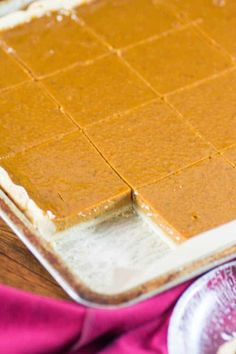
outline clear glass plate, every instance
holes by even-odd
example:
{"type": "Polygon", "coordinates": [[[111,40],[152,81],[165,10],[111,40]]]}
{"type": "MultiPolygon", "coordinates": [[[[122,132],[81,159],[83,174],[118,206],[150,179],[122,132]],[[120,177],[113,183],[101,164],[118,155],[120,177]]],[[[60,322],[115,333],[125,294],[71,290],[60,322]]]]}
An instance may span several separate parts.
{"type": "Polygon", "coordinates": [[[207,273],[192,284],[179,300],[173,312],[170,322],[168,333],[168,354],[216,354],[220,345],[236,337],[236,260],[225,264],[207,273]]]}

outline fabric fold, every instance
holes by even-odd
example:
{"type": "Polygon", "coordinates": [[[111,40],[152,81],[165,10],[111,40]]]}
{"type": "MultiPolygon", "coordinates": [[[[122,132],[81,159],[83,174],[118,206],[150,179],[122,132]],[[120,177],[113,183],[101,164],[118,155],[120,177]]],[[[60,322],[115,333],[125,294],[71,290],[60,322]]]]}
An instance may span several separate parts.
{"type": "Polygon", "coordinates": [[[104,354],[131,353],[139,354],[150,353],[167,354],[167,345],[166,341],[168,324],[173,307],[178,298],[191,282],[187,282],[179,286],[143,302],[129,307],[111,310],[87,308],[72,302],[49,299],[4,286],[0,286],[0,352],[8,354],[46,354],[73,353],[89,354],[100,353],[104,354]]]}

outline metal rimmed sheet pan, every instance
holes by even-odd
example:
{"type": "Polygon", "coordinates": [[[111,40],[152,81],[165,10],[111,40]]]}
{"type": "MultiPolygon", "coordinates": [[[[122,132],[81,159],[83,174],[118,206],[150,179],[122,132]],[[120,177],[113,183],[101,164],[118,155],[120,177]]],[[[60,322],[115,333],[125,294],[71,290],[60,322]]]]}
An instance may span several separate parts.
{"type": "MultiPolygon", "coordinates": [[[[174,286],[234,257],[236,250],[236,220],[193,238],[180,245],[173,247],[167,243],[165,245],[162,235],[157,233],[144,234],[142,239],[139,233],[137,240],[131,224],[129,242],[125,242],[118,234],[109,231],[105,223],[116,224],[115,220],[102,221],[97,228],[89,226],[63,236],[64,244],[60,238],[45,239],[41,236],[29,221],[4,192],[0,191],[0,215],[11,228],[68,294],[79,303],[89,306],[112,308],[136,303],[174,286]],[[121,257],[126,249],[126,255],[121,257]],[[98,243],[101,247],[96,250],[98,243]],[[73,240],[78,239],[79,243],[73,240]],[[97,257],[93,256],[97,253],[97,257]]],[[[126,223],[127,215],[121,214],[118,224],[118,229],[123,230],[123,219],[126,223]]],[[[129,229],[125,234],[129,235],[129,229]]],[[[139,229],[141,224],[137,224],[139,229]]]]}

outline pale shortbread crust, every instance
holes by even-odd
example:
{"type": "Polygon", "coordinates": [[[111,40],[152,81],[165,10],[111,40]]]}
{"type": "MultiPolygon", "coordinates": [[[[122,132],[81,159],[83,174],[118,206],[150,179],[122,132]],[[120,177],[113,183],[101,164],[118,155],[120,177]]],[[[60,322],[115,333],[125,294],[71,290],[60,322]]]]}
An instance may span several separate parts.
{"type": "Polygon", "coordinates": [[[56,225],[52,222],[55,217],[51,211],[43,212],[29,196],[26,190],[21,186],[15,184],[11,179],[8,173],[0,166],[0,185],[2,188],[10,197],[15,203],[27,216],[31,221],[35,227],[39,230],[40,234],[44,234],[48,235],[56,232],[56,225]]]}

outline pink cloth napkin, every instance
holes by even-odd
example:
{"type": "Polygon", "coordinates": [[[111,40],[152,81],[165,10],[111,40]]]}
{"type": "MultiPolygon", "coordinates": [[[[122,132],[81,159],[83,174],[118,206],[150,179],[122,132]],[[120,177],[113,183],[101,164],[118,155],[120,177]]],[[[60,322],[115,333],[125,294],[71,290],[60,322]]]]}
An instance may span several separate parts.
{"type": "Polygon", "coordinates": [[[0,287],[0,353],[11,354],[42,354],[79,353],[83,354],[92,353],[112,354],[127,353],[142,354],[146,353],[167,354],[167,329],[170,316],[174,305],[180,295],[191,282],[187,282],[175,288],[134,306],[117,310],[101,310],[86,308],[72,302],[58,301],[34,295],[3,286],[0,287]]]}

